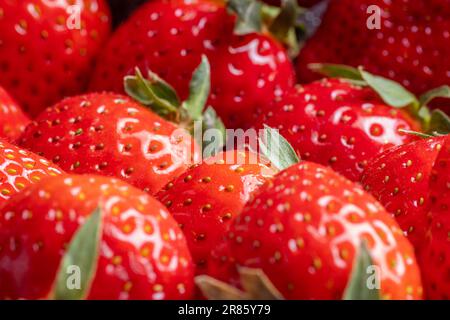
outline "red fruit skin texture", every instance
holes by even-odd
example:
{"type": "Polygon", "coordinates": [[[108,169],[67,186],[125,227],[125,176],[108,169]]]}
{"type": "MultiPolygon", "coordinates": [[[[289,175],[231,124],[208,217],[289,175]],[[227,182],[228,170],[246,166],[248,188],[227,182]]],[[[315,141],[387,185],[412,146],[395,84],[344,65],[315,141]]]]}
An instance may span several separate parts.
{"type": "Polygon", "coordinates": [[[45,179],[12,198],[0,212],[0,243],[2,247],[0,254],[0,278],[2,285],[0,292],[0,299],[38,299],[47,298],[52,287],[61,258],[76,230],[97,207],[101,208],[103,226],[98,265],[87,299],[110,299],[114,300],[143,299],[189,299],[193,291],[193,267],[183,234],[164,206],[145,193],[119,180],[97,176],[72,176],[45,179]]]}
{"type": "Polygon", "coordinates": [[[299,55],[297,72],[300,83],[308,83],[320,77],[309,70],[307,66],[311,63],[337,63],[355,66],[363,66],[370,72],[390,78],[402,84],[417,95],[442,85],[450,83],[450,60],[441,58],[450,55],[450,0],[413,0],[395,1],[373,0],[344,0],[342,1],[330,1],[329,7],[323,19],[322,25],[314,36],[306,44],[299,55]],[[369,29],[367,26],[369,18],[373,15],[373,11],[367,13],[369,6],[378,6],[381,10],[381,29],[369,29]]]}
{"type": "Polygon", "coordinates": [[[0,83],[19,103],[30,116],[34,117],[46,107],[66,96],[77,94],[86,89],[88,79],[92,71],[95,58],[109,35],[110,25],[110,14],[108,6],[104,0],[49,1],[45,0],[0,0],[0,71],[2,75],[0,83]],[[76,25],[78,12],[80,13],[80,28],[76,25]],[[79,11],[74,11],[70,9],[73,5],[78,7],[79,11]]]}
{"type": "Polygon", "coordinates": [[[381,294],[384,299],[421,299],[422,291],[419,270],[416,263],[413,248],[402,234],[397,224],[375,200],[358,186],[327,168],[313,163],[303,162],[277,174],[271,183],[265,184],[234,221],[228,233],[230,251],[239,265],[254,268],[261,268],[286,299],[341,299],[362,240],[365,240],[375,264],[380,268],[381,294]]]}
{"type": "Polygon", "coordinates": [[[29,119],[14,100],[12,98],[1,86],[0,88],[0,137],[10,142],[14,141],[18,138],[30,121],[29,119]]]}
{"type": "Polygon", "coordinates": [[[209,0],[156,0],[143,5],[115,33],[102,53],[93,76],[90,88],[94,91],[108,90],[123,93],[123,76],[134,73],[135,67],[139,67],[145,75],[147,70],[155,72],[175,88],[182,99],[186,99],[189,92],[189,83],[193,72],[200,62],[203,53],[209,58],[211,65],[211,92],[208,104],[212,105],[229,128],[248,127],[255,111],[261,104],[266,104],[272,101],[295,82],[294,69],[283,47],[269,36],[257,34],[238,36],[233,34],[235,19],[221,3],[209,0]]]}
{"type": "Polygon", "coordinates": [[[361,182],[366,191],[370,192],[395,218],[406,235],[418,252],[424,244],[428,213],[431,205],[430,192],[430,181],[434,164],[446,137],[437,137],[429,139],[420,140],[390,149],[371,160],[366,168],[362,177],[361,182]]]}
{"type": "Polygon", "coordinates": [[[426,244],[421,255],[421,266],[425,292],[427,299],[441,299],[446,300],[450,299],[450,282],[449,278],[450,262],[449,258],[450,252],[450,151],[450,139],[448,136],[441,150],[433,168],[430,181],[430,196],[431,200],[430,221],[430,226],[428,230],[426,244]]]}
{"type": "Polygon", "coordinates": [[[158,191],[168,182],[186,170],[197,156],[197,148],[193,139],[188,133],[178,129],[174,124],[168,122],[127,97],[109,93],[96,93],[68,98],[41,113],[27,128],[20,140],[22,146],[46,157],[67,171],[80,174],[91,173],[120,178],[139,188],[152,194],[158,191]]]}
{"type": "Polygon", "coordinates": [[[217,247],[224,238],[226,232],[235,217],[239,215],[245,204],[261,185],[265,183],[274,174],[274,170],[263,164],[251,159],[257,160],[257,156],[247,151],[230,151],[220,154],[213,158],[206,159],[204,163],[195,166],[171,182],[155,196],[166,205],[181,227],[186,237],[195,264],[197,274],[216,274],[212,269],[214,264],[212,251],[217,247]]]}
{"type": "Polygon", "coordinates": [[[267,109],[261,108],[259,117],[254,123],[254,127],[261,129],[264,124],[280,130],[281,134],[288,140],[303,160],[311,161],[330,166],[334,170],[351,180],[358,181],[369,159],[391,147],[415,140],[414,136],[401,133],[399,129],[419,131],[419,124],[404,111],[392,108],[384,104],[371,89],[355,86],[343,80],[333,79],[325,79],[295,89],[267,109]]]}
{"type": "Polygon", "coordinates": [[[0,206],[17,193],[21,192],[26,186],[39,182],[43,178],[47,176],[55,176],[64,173],[56,165],[52,165],[51,162],[26,150],[20,148],[0,139],[0,206]]]}

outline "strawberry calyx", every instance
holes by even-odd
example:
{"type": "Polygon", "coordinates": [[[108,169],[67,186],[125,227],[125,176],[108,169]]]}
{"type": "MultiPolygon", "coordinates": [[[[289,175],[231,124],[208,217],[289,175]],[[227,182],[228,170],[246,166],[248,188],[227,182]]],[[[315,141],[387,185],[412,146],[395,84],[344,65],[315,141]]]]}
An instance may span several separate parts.
{"type": "Polygon", "coordinates": [[[425,93],[418,98],[403,86],[395,81],[367,72],[362,66],[356,68],[349,66],[337,64],[329,64],[315,63],[307,66],[313,71],[331,78],[339,78],[344,79],[358,86],[367,86],[373,89],[388,106],[399,109],[404,108],[411,115],[420,121],[424,133],[432,135],[444,135],[450,133],[450,118],[442,111],[438,109],[432,110],[427,106],[431,101],[437,98],[450,98],[450,87],[446,85],[433,89],[425,93]]]}
{"type": "Polygon", "coordinates": [[[234,32],[238,35],[244,35],[252,33],[268,33],[287,47],[291,57],[297,56],[299,52],[299,45],[297,39],[297,31],[301,30],[302,26],[298,24],[298,17],[303,10],[299,7],[296,0],[283,0],[281,7],[271,6],[264,3],[258,0],[226,0],[228,10],[237,16],[237,20],[234,32]]]}
{"type": "MultiPolygon", "coordinates": [[[[200,275],[195,278],[195,282],[198,287],[206,298],[210,300],[283,300],[285,299],[262,269],[242,267],[237,267],[242,290],[207,275],[200,275]]],[[[348,282],[342,298],[344,300],[381,300],[379,281],[376,276],[368,272],[369,268],[374,265],[373,260],[368,250],[365,242],[363,241],[360,247],[359,253],[354,262],[348,282]]]]}
{"type": "Polygon", "coordinates": [[[98,263],[100,243],[102,231],[102,211],[98,207],[89,217],[83,225],[77,230],[70,243],[67,250],[62,259],[57,273],[53,287],[49,295],[49,299],[60,300],[80,300],[84,299],[88,296],[98,263]],[[69,288],[70,278],[72,276],[78,277],[72,281],[79,282],[80,287],[76,289],[69,288]],[[71,269],[71,267],[76,267],[80,269],[71,269]]]}
{"type": "Polygon", "coordinates": [[[243,288],[243,291],[226,283],[206,275],[200,275],[195,278],[195,282],[205,297],[211,300],[283,300],[283,296],[276,288],[264,272],[260,269],[242,267],[238,267],[240,282],[243,288]]]}
{"type": "Polygon", "coordinates": [[[225,135],[225,126],[213,108],[209,107],[205,108],[210,91],[211,75],[210,65],[207,57],[203,55],[200,64],[194,72],[189,87],[189,96],[183,103],[179,98],[174,88],[155,73],[149,71],[146,79],[139,69],[136,69],[135,74],[124,78],[124,85],[126,93],[135,100],[147,107],[153,112],[185,129],[195,136],[194,131],[198,128],[198,124],[201,123],[201,130],[214,129],[219,130],[223,141],[215,141],[217,150],[224,143],[225,135]]]}
{"type": "Polygon", "coordinates": [[[258,140],[259,153],[269,161],[271,165],[275,167],[281,171],[290,167],[300,162],[300,160],[297,154],[294,149],[290,144],[279,132],[279,130],[274,129],[266,125],[265,124],[262,136],[258,140]]]}

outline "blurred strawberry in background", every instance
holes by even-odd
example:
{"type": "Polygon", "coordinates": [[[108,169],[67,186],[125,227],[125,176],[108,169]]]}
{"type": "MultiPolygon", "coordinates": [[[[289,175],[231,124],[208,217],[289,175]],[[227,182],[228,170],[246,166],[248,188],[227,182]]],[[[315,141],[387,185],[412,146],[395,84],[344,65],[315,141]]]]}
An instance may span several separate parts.
{"type": "Polygon", "coordinates": [[[84,0],[62,1],[0,0],[0,83],[20,104],[31,116],[35,116],[44,108],[57,101],[62,97],[79,93],[85,89],[96,56],[108,35],[110,27],[110,15],[107,3],[103,0],[84,0]]]}
{"type": "MultiPolygon", "coordinates": [[[[419,0],[392,1],[374,0],[342,0],[340,1],[331,1],[322,23],[316,34],[306,43],[298,59],[298,78],[303,84],[318,79],[317,75],[308,70],[308,64],[318,62],[346,64],[356,66],[362,65],[369,71],[396,80],[415,93],[419,94],[431,89],[450,82],[450,60],[442,57],[450,56],[450,0],[433,0],[429,1],[419,0]]],[[[446,104],[437,100],[437,105],[446,104]]]]}
{"type": "Polygon", "coordinates": [[[0,86],[0,138],[4,138],[8,141],[13,141],[17,139],[24,130],[29,121],[28,117],[24,113],[17,104],[4,89],[0,86]]]}

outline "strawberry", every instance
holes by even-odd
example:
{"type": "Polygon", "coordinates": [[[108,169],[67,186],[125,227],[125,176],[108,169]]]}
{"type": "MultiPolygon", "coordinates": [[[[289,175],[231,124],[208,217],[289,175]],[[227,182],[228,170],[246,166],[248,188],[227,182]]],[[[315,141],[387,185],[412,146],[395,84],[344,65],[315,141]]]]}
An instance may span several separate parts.
{"type": "Polygon", "coordinates": [[[38,182],[43,178],[47,176],[54,176],[59,175],[63,172],[56,166],[53,166],[49,161],[30,152],[19,148],[4,141],[0,140],[0,205],[3,203],[15,194],[21,191],[28,185],[38,182]]]}
{"type": "Polygon", "coordinates": [[[450,286],[448,270],[450,269],[449,252],[450,254],[450,137],[448,137],[443,145],[432,170],[430,182],[430,199],[431,205],[430,212],[431,223],[427,235],[426,244],[420,258],[425,291],[427,298],[434,299],[450,299],[450,286]]]}
{"type": "Polygon", "coordinates": [[[100,241],[97,265],[92,280],[90,288],[86,294],[86,299],[190,299],[193,289],[193,267],[183,234],[164,206],[143,192],[121,181],[105,177],[72,175],[64,177],[56,177],[45,179],[12,198],[0,211],[0,280],[1,286],[0,299],[40,299],[49,297],[62,256],[74,234],[96,208],[100,210],[103,227],[100,241]]]}
{"type": "Polygon", "coordinates": [[[390,149],[369,161],[362,176],[361,182],[366,191],[370,192],[396,219],[402,229],[418,252],[424,242],[425,233],[427,224],[427,216],[430,209],[431,201],[429,195],[432,170],[446,137],[438,137],[417,141],[390,149]]]}
{"type": "Polygon", "coordinates": [[[139,188],[151,193],[155,193],[171,180],[186,170],[196,156],[195,142],[189,135],[179,131],[177,126],[167,121],[125,96],[109,93],[94,93],[67,98],[41,113],[27,128],[20,140],[21,145],[49,159],[66,171],[77,173],[93,173],[120,178],[139,188]]]}
{"type": "Polygon", "coordinates": [[[450,118],[442,111],[438,109],[431,111],[428,105],[438,98],[450,98],[450,86],[444,86],[433,89],[418,97],[394,81],[367,72],[362,67],[354,68],[345,65],[313,64],[310,68],[329,77],[319,81],[297,88],[276,101],[274,105],[267,105],[259,108],[259,117],[254,123],[255,128],[260,128],[265,124],[271,127],[282,129],[282,133],[304,159],[322,164],[328,165],[351,180],[358,181],[368,160],[391,147],[410,142],[416,139],[414,135],[405,134],[409,131],[423,131],[434,135],[450,133],[450,118]]]}
{"type": "Polygon", "coordinates": [[[2,75],[0,82],[18,101],[25,111],[33,117],[46,107],[54,103],[67,95],[77,94],[85,89],[92,69],[92,65],[96,56],[109,34],[110,14],[105,0],[77,0],[69,1],[21,0],[0,0],[0,71],[2,75]]]}
{"type": "Polygon", "coordinates": [[[24,130],[26,126],[30,121],[28,118],[18,105],[6,91],[0,86],[0,137],[9,141],[13,141],[17,139],[24,130]]]}
{"type": "MultiPolygon", "coordinates": [[[[211,258],[211,251],[219,244],[233,219],[240,213],[244,205],[260,186],[267,181],[274,171],[258,160],[256,155],[247,151],[229,151],[206,160],[201,164],[195,166],[171,182],[155,196],[167,207],[182,229],[185,235],[194,261],[197,267],[197,274],[203,274],[207,272],[211,258]]],[[[214,273],[211,269],[208,273],[214,273]]]]}
{"type": "Polygon", "coordinates": [[[257,128],[262,128],[263,124],[279,129],[281,133],[293,146],[303,159],[327,165],[353,181],[358,181],[367,161],[377,154],[390,147],[412,141],[415,137],[401,133],[398,129],[417,130],[420,126],[406,112],[394,109],[385,104],[372,89],[361,87],[340,79],[325,79],[292,90],[268,109],[261,108],[259,117],[253,125],[257,128]]]}
{"type": "MultiPolygon", "coordinates": [[[[260,2],[251,1],[229,1],[231,8],[240,13],[240,17],[255,17],[251,22],[241,19],[236,22],[236,15],[228,13],[225,1],[205,0],[155,0],[143,5],[117,31],[109,42],[102,54],[91,82],[91,91],[107,90],[123,92],[122,77],[134,72],[135,67],[139,67],[144,73],[151,70],[172,84],[183,100],[187,97],[189,77],[203,54],[207,56],[211,63],[212,76],[211,93],[208,104],[212,106],[228,127],[248,127],[250,121],[256,108],[273,100],[294,83],[294,73],[292,65],[282,44],[269,34],[261,32],[260,2]],[[236,25],[239,35],[232,32],[236,25]]],[[[284,34],[293,34],[286,31],[284,34]]]]}
{"type": "MultiPolygon", "coordinates": [[[[438,86],[450,83],[450,60],[439,58],[450,55],[450,48],[448,44],[450,37],[450,8],[448,0],[413,0],[395,1],[373,0],[343,0],[341,1],[330,1],[329,6],[318,31],[303,47],[298,60],[298,77],[301,82],[309,82],[319,78],[308,70],[308,64],[318,62],[337,63],[355,66],[364,66],[368,71],[391,78],[402,84],[417,95],[438,86]],[[381,22],[378,29],[377,22],[381,22]]],[[[446,111],[450,111],[447,103],[446,111]]]]}
{"type": "Polygon", "coordinates": [[[365,243],[374,265],[378,267],[377,276],[380,282],[382,297],[388,299],[416,299],[421,297],[422,290],[419,271],[415,259],[413,248],[403,235],[397,224],[376,200],[356,185],[330,169],[314,163],[303,162],[287,169],[276,175],[272,181],[261,187],[253,199],[248,202],[243,211],[231,225],[227,236],[231,254],[240,267],[261,268],[278,291],[287,299],[341,299],[349,279],[354,259],[359,250],[361,242],[365,243]]]}

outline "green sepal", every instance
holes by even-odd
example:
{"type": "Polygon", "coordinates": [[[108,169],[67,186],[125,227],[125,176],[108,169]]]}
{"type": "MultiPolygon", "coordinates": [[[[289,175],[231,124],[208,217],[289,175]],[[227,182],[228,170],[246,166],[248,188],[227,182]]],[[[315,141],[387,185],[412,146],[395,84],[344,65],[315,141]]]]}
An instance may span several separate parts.
{"type": "Polygon", "coordinates": [[[201,119],[203,110],[204,110],[207,100],[209,96],[211,86],[210,82],[211,76],[211,71],[209,62],[206,56],[203,55],[200,64],[193,74],[190,84],[190,91],[189,96],[187,100],[183,102],[182,106],[187,112],[191,121],[196,121],[201,119]]]}
{"type": "Polygon", "coordinates": [[[89,217],[83,225],[77,230],[72,239],[66,252],[63,257],[57,272],[55,283],[49,297],[56,300],[81,300],[86,298],[89,293],[93,278],[96,270],[99,257],[99,252],[102,229],[102,216],[100,208],[97,208],[89,217]],[[79,267],[80,285],[79,289],[68,288],[68,282],[70,275],[68,271],[71,266],[79,267]]]}
{"type": "Polygon", "coordinates": [[[297,27],[297,23],[298,17],[300,13],[300,9],[298,5],[297,0],[283,0],[282,4],[281,9],[278,14],[270,25],[269,30],[272,35],[288,47],[290,56],[294,57],[298,55],[300,48],[297,37],[296,31],[297,27]]]}
{"type": "Polygon", "coordinates": [[[379,76],[374,75],[366,71],[362,67],[358,67],[362,77],[371,88],[376,91],[386,104],[395,108],[402,108],[410,106],[415,113],[419,110],[420,104],[415,95],[398,83],[392,80],[379,76]]]}
{"type": "Polygon", "coordinates": [[[328,77],[337,78],[342,78],[348,80],[354,84],[362,86],[369,86],[375,91],[386,104],[394,108],[404,108],[408,107],[412,115],[417,115],[421,105],[415,95],[398,83],[392,80],[380,76],[374,75],[364,70],[362,67],[356,68],[349,66],[337,64],[325,64],[315,63],[308,66],[311,70],[328,77]]]}
{"type": "Polygon", "coordinates": [[[259,152],[271,162],[271,164],[281,171],[290,167],[300,162],[300,160],[294,149],[284,137],[280,135],[279,131],[268,126],[264,124],[263,135],[258,138],[259,146],[259,152]]]}
{"type": "Polygon", "coordinates": [[[154,73],[149,72],[149,79],[144,78],[140,70],[136,68],[134,76],[126,76],[124,79],[124,86],[125,90],[128,95],[142,104],[149,107],[152,111],[165,118],[174,121],[175,116],[178,112],[180,105],[179,99],[174,89],[168,84],[154,73]]]}
{"type": "MultiPolygon", "coordinates": [[[[203,146],[203,151],[207,147],[212,143],[213,143],[216,150],[220,150],[225,145],[226,139],[226,129],[224,124],[216,112],[212,107],[208,107],[203,114],[203,130],[204,132],[208,130],[213,129],[217,130],[218,134],[220,134],[220,139],[208,143],[207,145],[205,141],[202,142],[203,146]]],[[[212,154],[208,156],[213,156],[212,154]]]]}
{"type": "Polygon", "coordinates": [[[425,106],[434,99],[437,98],[450,98],[450,86],[446,85],[436,88],[431,90],[422,95],[421,96],[419,100],[420,100],[420,104],[421,106],[425,106]]]}
{"type": "Polygon", "coordinates": [[[346,288],[343,296],[343,300],[381,300],[380,288],[369,288],[369,277],[373,277],[377,275],[368,274],[368,268],[374,265],[373,260],[368,250],[365,242],[363,241],[361,244],[358,256],[353,265],[351,274],[346,288]]]}
{"type": "Polygon", "coordinates": [[[450,118],[447,114],[440,110],[433,110],[431,113],[430,120],[428,124],[427,133],[429,133],[434,136],[445,135],[449,134],[450,132],[450,118]]]}
{"type": "Polygon", "coordinates": [[[308,68],[314,72],[318,73],[327,77],[336,78],[343,78],[349,80],[360,81],[364,85],[368,85],[364,81],[359,70],[356,68],[350,66],[339,64],[316,63],[308,64],[308,68]]]}
{"type": "Polygon", "coordinates": [[[228,8],[237,15],[237,20],[234,32],[239,35],[244,35],[252,33],[258,33],[262,31],[262,4],[260,1],[250,0],[228,0],[228,8]]]}

